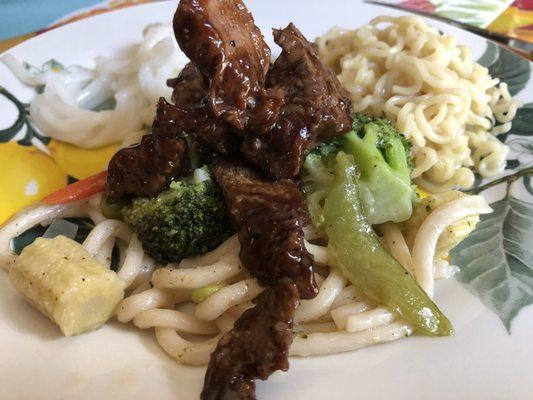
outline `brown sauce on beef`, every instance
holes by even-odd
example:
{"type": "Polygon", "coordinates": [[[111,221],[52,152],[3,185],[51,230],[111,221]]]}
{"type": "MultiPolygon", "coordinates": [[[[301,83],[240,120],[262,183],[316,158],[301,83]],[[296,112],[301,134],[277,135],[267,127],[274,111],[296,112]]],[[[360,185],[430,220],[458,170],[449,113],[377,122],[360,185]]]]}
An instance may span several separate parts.
{"type": "Polygon", "coordinates": [[[221,118],[239,130],[243,130],[247,124],[249,116],[249,109],[254,107],[255,99],[264,85],[271,58],[270,50],[264,40],[260,30],[256,27],[252,16],[240,0],[181,0],[174,18],[174,30],[179,46],[196,66],[210,81],[209,91],[207,100],[215,116],[221,118]]]}
{"type": "Polygon", "coordinates": [[[174,30],[178,44],[191,60],[177,78],[167,81],[173,89],[172,105],[162,99],[159,103],[152,134],[144,137],[139,145],[119,151],[110,162],[106,193],[108,200],[115,201],[127,196],[154,196],[166,188],[169,181],[189,173],[188,138],[205,162],[210,164],[213,175],[222,189],[234,225],[238,229],[241,246],[240,258],[248,270],[266,288],[255,307],[245,312],[236,322],[234,328],[224,335],[211,355],[201,399],[255,399],[255,379],[267,379],[275,370],[288,370],[288,352],[292,339],[293,315],[300,299],[312,299],[318,292],[313,270],[314,262],[305,247],[303,227],[308,221],[307,205],[295,182],[290,179],[296,177],[306,154],[317,142],[347,131],[350,127],[351,104],[348,95],[331,71],[320,62],[316,46],[308,42],[292,23],[283,30],[274,30],[274,40],[282,49],[281,55],[271,65],[271,53],[253,19],[241,0],[181,0],[174,18],[174,30]]]}
{"type": "Polygon", "coordinates": [[[314,264],[312,256],[306,251],[302,226],[308,219],[306,203],[295,182],[291,180],[268,181],[251,168],[237,162],[221,161],[212,166],[212,171],[224,194],[233,223],[239,228],[239,240],[241,244],[240,258],[248,270],[266,288],[257,306],[243,315],[236,323],[233,329],[224,336],[212,355],[205,381],[202,399],[255,399],[255,378],[265,379],[277,369],[288,370],[288,348],[292,340],[292,317],[299,299],[309,299],[315,297],[318,291],[314,275],[314,264]]]}
{"type": "Polygon", "coordinates": [[[219,162],[212,169],[215,177],[223,192],[234,224],[239,228],[239,239],[241,243],[240,257],[247,269],[265,286],[274,285],[279,279],[289,278],[296,284],[301,299],[314,298],[318,292],[313,271],[313,257],[306,251],[302,225],[307,222],[308,216],[305,201],[296,184],[290,180],[282,180],[275,182],[266,181],[250,168],[239,163],[219,162]]]}
{"type": "Polygon", "coordinates": [[[241,149],[245,158],[268,174],[276,178],[290,178],[299,174],[301,164],[309,149],[315,145],[316,141],[332,137],[350,129],[351,102],[348,93],[344,90],[331,70],[323,65],[319,58],[316,45],[307,41],[298,29],[292,23],[282,30],[274,30],[274,41],[282,47],[282,52],[273,65],[267,77],[267,94],[278,93],[277,115],[272,115],[272,96],[269,97],[265,107],[260,107],[249,127],[241,149]]]}
{"type": "Polygon", "coordinates": [[[226,155],[238,153],[241,141],[234,128],[222,119],[216,117],[207,103],[207,97],[209,89],[209,81],[194,64],[188,63],[176,79],[169,80],[168,84],[173,88],[172,98],[175,108],[184,114],[180,121],[182,131],[188,133],[193,139],[203,158],[209,160],[214,155],[219,154],[226,155]]]}
{"type": "Polygon", "coordinates": [[[182,116],[175,113],[173,107],[162,98],[158,105],[158,109],[153,128],[153,134],[143,136],[140,143],[134,146],[119,150],[112,158],[108,167],[108,173],[104,197],[107,202],[116,202],[126,198],[137,196],[155,196],[167,188],[171,180],[182,176],[188,173],[190,169],[190,165],[187,142],[177,127],[177,122],[182,116]]]}
{"type": "Polygon", "coordinates": [[[237,227],[241,226],[246,216],[251,212],[258,209],[283,209],[296,211],[303,224],[307,221],[307,205],[298,187],[294,181],[288,179],[275,181],[266,180],[259,172],[241,162],[223,160],[216,163],[210,168],[223,192],[228,206],[229,213],[237,227]]]}
{"type": "Polygon", "coordinates": [[[250,400],[255,399],[255,378],[266,380],[271,374],[277,370],[287,371],[289,367],[288,358],[289,349],[292,339],[293,314],[298,304],[298,291],[294,283],[289,280],[280,280],[273,286],[265,290],[255,307],[246,311],[236,322],[234,328],[222,337],[212,355],[206,374],[204,387],[201,396],[202,400],[228,400],[233,399],[250,400]]]}

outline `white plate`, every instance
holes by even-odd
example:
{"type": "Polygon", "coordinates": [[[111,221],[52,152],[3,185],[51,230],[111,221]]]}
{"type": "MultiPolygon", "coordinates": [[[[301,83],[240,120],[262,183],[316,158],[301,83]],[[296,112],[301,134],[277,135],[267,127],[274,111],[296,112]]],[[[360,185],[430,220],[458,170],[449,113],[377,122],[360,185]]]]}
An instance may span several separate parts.
{"type": "MultiPolygon", "coordinates": [[[[292,359],[289,373],[276,373],[266,382],[258,382],[257,398],[264,399],[449,399],[533,399],[533,342],[533,308],[524,308],[514,320],[510,335],[499,318],[460,284],[453,280],[437,284],[436,301],[453,322],[456,329],[455,336],[448,338],[414,337],[345,354],[303,359],[292,359]]],[[[204,368],[185,367],[174,362],[160,349],[151,332],[143,332],[128,326],[112,323],[93,333],[69,338],[62,337],[56,327],[24,301],[11,286],[6,274],[0,270],[0,399],[181,399],[197,399],[203,383],[204,368]]],[[[38,66],[53,57],[66,65],[79,63],[90,66],[93,56],[110,53],[123,46],[140,40],[143,27],[151,22],[170,22],[177,2],[165,2],[134,7],[83,20],[38,36],[10,50],[17,58],[38,66]]],[[[268,0],[248,0],[248,4],[258,24],[273,46],[269,33],[270,27],[283,27],[291,20],[311,39],[335,25],[350,28],[360,26],[379,14],[391,14],[390,10],[362,4],[352,0],[268,0]]],[[[4,66],[0,64],[0,84],[24,101],[32,97],[34,91],[20,84],[4,66]]],[[[472,47],[476,59],[487,47],[484,40],[456,29],[438,24],[441,29],[460,37],[461,41],[472,47]]],[[[0,97],[0,127],[8,126],[13,120],[13,110],[0,97]]],[[[530,82],[517,96],[525,102],[533,102],[532,86],[530,82]]],[[[493,201],[503,197],[502,187],[487,192],[493,201]]],[[[520,184],[515,195],[529,202],[527,192],[520,184]]],[[[521,240],[532,237],[531,224],[527,226],[521,240]]],[[[531,268],[524,272],[523,279],[531,281],[531,268]]],[[[531,267],[531,253],[526,263],[531,267]]]]}

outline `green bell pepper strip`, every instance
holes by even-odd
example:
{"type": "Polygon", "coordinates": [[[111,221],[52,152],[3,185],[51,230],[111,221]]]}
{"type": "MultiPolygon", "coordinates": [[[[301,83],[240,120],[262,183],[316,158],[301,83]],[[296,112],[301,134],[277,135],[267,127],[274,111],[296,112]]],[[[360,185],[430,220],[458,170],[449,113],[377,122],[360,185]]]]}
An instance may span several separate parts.
{"type": "Polygon", "coordinates": [[[364,216],[360,202],[357,183],[357,170],[352,156],[340,152],[337,157],[337,167],[334,182],[326,198],[324,210],[326,232],[329,236],[328,253],[332,266],[339,268],[348,280],[363,294],[374,301],[385,304],[395,313],[426,335],[435,336],[445,336],[453,334],[453,328],[450,322],[413,278],[385,249],[364,216]]]}

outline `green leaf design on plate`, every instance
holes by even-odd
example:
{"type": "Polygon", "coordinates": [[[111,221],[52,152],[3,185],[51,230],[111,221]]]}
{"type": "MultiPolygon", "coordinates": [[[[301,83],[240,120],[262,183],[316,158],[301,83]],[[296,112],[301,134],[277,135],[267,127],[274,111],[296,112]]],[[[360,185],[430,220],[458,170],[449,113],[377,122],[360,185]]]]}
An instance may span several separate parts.
{"type": "Polygon", "coordinates": [[[18,113],[16,121],[9,127],[0,130],[0,143],[8,142],[14,139],[21,130],[26,126],[26,131],[23,138],[18,141],[19,144],[26,146],[31,146],[34,138],[46,145],[50,142],[50,138],[42,135],[34,128],[29,119],[29,105],[20,101],[10,92],[4,87],[0,86],[0,95],[4,97],[13,103],[17,109],[18,113]]]}
{"type": "Polygon", "coordinates": [[[452,263],[461,266],[461,271],[455,276],[470,291],[481,299],[483,303],[498,315],[510,333],[511,323],[522,308],[533,303],[533,229],[533,204],[527,203],[508,194],[505,198],[491,205],[495,211],[491,214],[482,216],[476,230],[458,246],[452,252],[452,263]]]}
{"type": "MultiPolygon", "coordinates": [[[[494,210],[493,214],[483,215],[475,231],[451,252],[451,262],[462,268],[455,278],[475,295],[490,309],[497,314],[510,334],[512,321],[524,307],[533,303],[533,222],[533,205],[512,195],[511,190],[515,183],[521,181],[528,192],[533,195],[531,183],[533,172],[533,103],[528,103],[518,110],[511,131],[497,137],[512,149],[513,159],[508,161],[507,170],[513,173],[483,184],[478,180],[473,188],[465,192],[473,194],[478,194],[497,185],[506,185],[506,196],[501,200],[491,204],[494,210]]],[[[531,67],[528,61],[490,42],[485,52],[478,62],[488,67],[490,74],[508,84],[510,93],[514,95],[525,87],[529,79],[531,67]]]]}
{"type": "Polygon", "coordinates": [[[495,63],[497,60],[499,56],[499,46],[494,43],[490,41],[487,41],[487,46],[483,54],[477,61],[480,65],[487,67],[495,63]]]}
{"type": "MultiPolygon", "coordinates": [[[[533,136],[533,103],[528,103],[519,108],[515,117],[512,122],[512,130],[505,135],[511,134],[515,135],[526,136],[533,136]]],[[[498,137],[501,139],[501,136],[498,137]]]]}
{"type": "MultiPolygon", "coordinates": [[[[515,138],[508,142],[509,135],[513,135],[522,136],[526,138],[522,139],[531,143],[533,140],[530,136],[533,136],[533,103],[527,103],[517,110],[517,113],[515,117],[512,122],[512,127],[510,131],[504,134],[498,135],[498,139],[506,144],[510,145],[511,141],[517,140],[515,138]]],[[[506,168],[511,170],[519,166],[517,165],[513,165],[509,162],[514,160],[508,160],[508,164],[506,168]]],[[[529,154],[533,154],[531,150],[529,154]]]]}
{"type": "Polygon", "coordinates": [[[31,244],[39,237],[43,235],[47,228],[40,225],[38,225],[26,231],[17,237],[12,240],[12,249],[17,255],[20,254],[25,247],[31,244]]]}
{"type": "Polygon", "coordinates": [[[529,79],[531,71],[531,65],[529,61],[502,47],[488,41],[487,49],[478,62],[482,65],[487,67],[491,75],[498,78],[502,81],[508,84],[509,92],[514,95],[521,91],[526,85],[529,79]]]}
{"type": "MultiPolygon", "coordinates": [[[[13,239],[12,244],[13,249],[16,254],[20,254],[24,248],[34,242],[37,238],[42,236],[48,227],[39,225],[26,231],[17,237],[13,239]]],[[[73,218],[66,218],[66,220],[75,224],[78,226],[77,236],[73,239],[81,244],[86,238],[94,227],[94,223],[88,218],[81,218],[75,217],[73,218]]]]}
{"type": "Polygon", "coordinates": [[[527,137],[518,137],[507,141],[506,144],[518,154],[520,155],[524,154],[533,154],[533,140],[527,137]]]}

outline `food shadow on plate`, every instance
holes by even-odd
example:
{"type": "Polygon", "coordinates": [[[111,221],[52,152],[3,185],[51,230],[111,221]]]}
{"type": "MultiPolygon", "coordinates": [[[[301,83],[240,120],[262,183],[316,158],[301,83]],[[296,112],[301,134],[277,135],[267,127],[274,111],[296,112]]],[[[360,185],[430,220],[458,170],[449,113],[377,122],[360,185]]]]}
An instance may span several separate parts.
{"type": "Polygon", "coordinates": [[[105,326],[119,330],[123,333],[133,336],[153,357],[154,362],[157,362],[158,367],[165,376],[168,382],[169,392],[182,392],[186,383],[189,393],[196,393],[200,391],[203,384],[204,378],[205,366],[197,366],[187,365],[179,363],[170,357],[159,345],[153,333],[153,329],[140,330],[132,324],[123,324],[114,319],[105,326]]]}
{"type": "MultiPolygon", "coordinates": [[[[139,339],[142,345],[159,360],[163,359],[167,360],[170,365],[175,365],[180,368],[196,371],[204,369],[205,367],[192,366],[178,363],[169,356],[159,345],[154,335],[153,329],[141,329],[141,330],[131,323],[127,324],[121,323],[115,319],[111,319],[105,326],[118,330],[139,339]]],[[[173,370],[177,372],[177,369],[173,370]]]]}
{"type": "MultiPolygon", "coordinates": [[[[4,293],[5,297],[9,297],[9,301],[0,301],[0,314],[3,320],[12,325],[14,330],[25,335],[33,335],[45,341],[53,341],[64,337],[59,329],[45,316],[24,300],[11,286],[7,284],[0,284],[8,293],[4,293]]],[[[8,280],[7,274],[0,280],[8,280]]]]}

